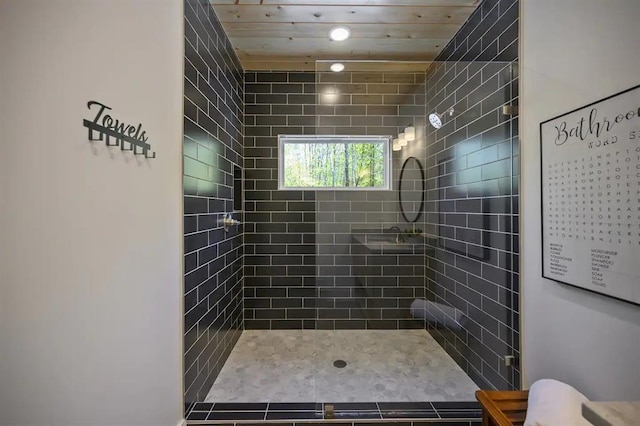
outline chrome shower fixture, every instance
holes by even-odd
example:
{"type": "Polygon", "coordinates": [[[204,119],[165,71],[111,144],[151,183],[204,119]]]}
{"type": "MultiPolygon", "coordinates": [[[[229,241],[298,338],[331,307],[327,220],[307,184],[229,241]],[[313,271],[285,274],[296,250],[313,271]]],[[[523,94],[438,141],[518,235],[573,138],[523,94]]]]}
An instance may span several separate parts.
{"type": "Polygon", "coordinates": [[[223,226],[225,232],[228,232],[230,227],[233,226],[240,225],[241,221],[232,218],[232,213],[227,213],[222,216],[220,222],[223,226]]]}
{"type": "MultiPolygon", "coordinates": [[[[442,127],[443,123],[443,116],[435,112],[429,115],[429,121],[434,128],[439,129],[442,127]]],[[[447,112],[442,114],[448,114],[450,117],[453,116],[454,110],[453,106],[447,112]]]]}

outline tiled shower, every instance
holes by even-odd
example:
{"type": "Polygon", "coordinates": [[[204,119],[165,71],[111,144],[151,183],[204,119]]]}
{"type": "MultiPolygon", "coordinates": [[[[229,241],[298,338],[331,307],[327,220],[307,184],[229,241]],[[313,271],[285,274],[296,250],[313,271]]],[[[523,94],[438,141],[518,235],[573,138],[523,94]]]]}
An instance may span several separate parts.
{"type": "MultiPolygon", "coordinates": [[[[278,191],[277,144],[279,134],[310,135],[396,135],[411,124],[424,131],[424,72],[342,72],[317,71],[304,73],[284,72],[245,72],[245,195],[245,328],[250,329],[393,329],[423,327],[408,318],[409,303],[415,298],[424,296],[424,273],[423,256],[419,254],[386,256],[374,255],[360,261],[353,253],[352,234],[379,232],[402,222],[395,191],[278,191]],[[357,277],[370,282],[368,296],[356,282],[357,277]]],[[[395,154],[393,168],[395,189],[402,158],[395,154]]]]}
{"type": "Polygon", "coordinates": [[[479,387],[503,389],[519,388],[518,187],[517,51],[518,0],[485,0],[427,70],[395,70],[330,73],[318,62],[316,72],[284,71],[243,71],[221,26],[206,0],[185,0],[185,136],[184,140],[185,286],[185,401],[188,409],[206,397],[243,330],[381,330],[426,329],[479,387]],[[393,191],[324,191],[278,190],[278,135],[396,135],[409,125],[416,128],[417,140],[392,156],[393,191]],[[415,223],[407,223],[399,210],[397,188],[400,169],[409,156],[419,160],[424,170],[425,204],[415,223]],[[417,299],[426,299],[462,312],[465,319],[458,328],[436,322],[429,324],[410,315],[410,304],[417,299]],[[369,252],[358,243],[358,236],[395,234],[412,239],[410,252],[369,252]],[[444,117],[444,124],[438,131],[428,124],[427,115],[435,111],[444,117]],[[229,212],[242,223],[225,231],[220,219],[229,212]],[[506,356],[513,356],[514,366],[505,366],[506,356]]]}
{"type": "Polygon", "coordinates": [[[234,51],[207,1],[189,0],[185,2],[184,121],[184,225],[185,309],[184,330],[185,400],[188,405],[194,401],[203,400],[242,331],[243,243],[242,227],[232,227],[227,233],[219,223],[223,213],[233,211],[234,169],[243,167],[244,104],[243,99],[244,76],[234,51]]]}

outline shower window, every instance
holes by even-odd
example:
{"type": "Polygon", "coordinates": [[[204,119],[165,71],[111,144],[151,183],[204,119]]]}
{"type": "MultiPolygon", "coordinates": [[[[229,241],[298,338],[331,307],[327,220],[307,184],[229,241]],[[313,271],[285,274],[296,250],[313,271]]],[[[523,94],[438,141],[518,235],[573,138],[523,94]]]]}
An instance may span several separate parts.
{"type": "Polygon", "coordinates": [[[386,136],[291,136],[279,135],[279,189],[292,189],[389,190],[391,186],[390,177],[391,173],[390,148],[390,137],[386,136]]]}

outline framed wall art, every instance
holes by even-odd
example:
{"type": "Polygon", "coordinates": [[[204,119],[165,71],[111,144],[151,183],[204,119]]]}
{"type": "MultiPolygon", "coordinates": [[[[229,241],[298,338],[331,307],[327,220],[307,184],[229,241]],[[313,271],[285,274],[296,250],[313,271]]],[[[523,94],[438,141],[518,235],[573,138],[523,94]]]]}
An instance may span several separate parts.
{"type": "Polygon", "coordinates": [[[640,85],[540,123],[541,162],[542,234],[543,277],[634,303],[640,305],[640,85]]]}

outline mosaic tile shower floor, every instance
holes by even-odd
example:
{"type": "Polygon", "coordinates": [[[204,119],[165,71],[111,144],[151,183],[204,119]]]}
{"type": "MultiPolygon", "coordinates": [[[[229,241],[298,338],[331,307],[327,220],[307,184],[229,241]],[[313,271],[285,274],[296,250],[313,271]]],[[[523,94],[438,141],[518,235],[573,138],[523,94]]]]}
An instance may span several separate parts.
{"type": "Polygon", "coordinates": [[[425,330],[245,330],[241,336],[207,397],[205,402],[335,402],[372,401],[383,402],[406,401],[473,401],[477,386],[425,330]],[[335,360],[344,360],[348,364],[343,368],[336,368],[333,364],[335,360]]]}

